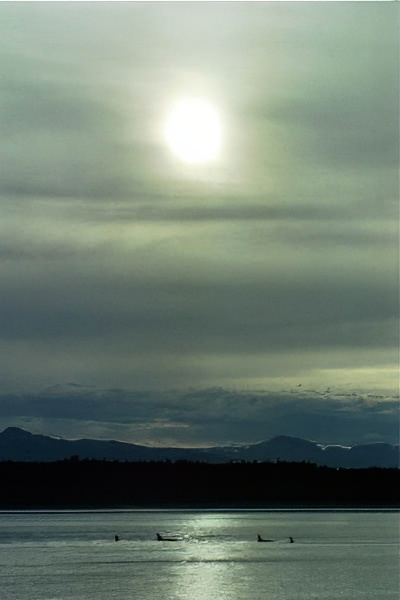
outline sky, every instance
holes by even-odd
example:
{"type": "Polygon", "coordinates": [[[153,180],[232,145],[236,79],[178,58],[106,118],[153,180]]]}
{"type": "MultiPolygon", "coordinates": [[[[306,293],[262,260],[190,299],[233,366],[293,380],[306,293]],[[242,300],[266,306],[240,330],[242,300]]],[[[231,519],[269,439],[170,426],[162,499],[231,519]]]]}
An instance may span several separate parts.
{"type": "MultiPolygon", "coordinates": [[[[283,434],[334,444],[398,443],[398,251],[398,183],[399,5],[395,2],[0,2],[1,142],[0,161],[0,431],[11,425],[54,436],[114,439],[148,445],[201,446],[253,443],[283,434]],[[204,139],[206,159],[190,161],[176,152],[165,134],[167,124],[181,102],[190,99],[212,108],[218,122],[218,149],[211,157],[208,121],[197,115],[186,122],[184,133],[194,127],[204,139]]],[[[175,129],[175,143],[184,134],[175,129]]]]}

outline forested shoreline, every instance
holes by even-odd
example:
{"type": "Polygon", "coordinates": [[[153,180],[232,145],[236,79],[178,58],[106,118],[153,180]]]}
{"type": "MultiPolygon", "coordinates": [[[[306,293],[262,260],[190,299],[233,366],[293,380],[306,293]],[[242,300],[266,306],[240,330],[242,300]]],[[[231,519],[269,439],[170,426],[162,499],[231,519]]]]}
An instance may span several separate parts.
{"type": "Polygon", "coordinates": [[[223,464],[181,461],[173,462],[127,462],[92,460],[80,460],[77,456],[67,460],[49,463],[0,461],[0,509],[65,508],[132,508],[213,507],[217,508],[308,507],[399,507],[400,469],[369,468],[365,469],[338,469],[317,466],[311,463],[270,462],[234,462],[223,464]]]}

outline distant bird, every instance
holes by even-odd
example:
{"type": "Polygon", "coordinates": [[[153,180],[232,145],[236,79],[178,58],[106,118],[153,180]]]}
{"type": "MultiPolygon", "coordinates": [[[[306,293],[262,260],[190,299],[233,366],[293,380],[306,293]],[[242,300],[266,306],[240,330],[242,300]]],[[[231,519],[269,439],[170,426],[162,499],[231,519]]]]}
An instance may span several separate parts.
{"type": "Polygon", "coordinates": [[[118,542],[119,541],[119,537],[120,536],[116,535],[114,537],[115,542],[118,542]]]}
{"type": "Polygon", "coordinates": [[[290,543],[294,543],[294,539],[291,537],[289,537],[290,543]]]}

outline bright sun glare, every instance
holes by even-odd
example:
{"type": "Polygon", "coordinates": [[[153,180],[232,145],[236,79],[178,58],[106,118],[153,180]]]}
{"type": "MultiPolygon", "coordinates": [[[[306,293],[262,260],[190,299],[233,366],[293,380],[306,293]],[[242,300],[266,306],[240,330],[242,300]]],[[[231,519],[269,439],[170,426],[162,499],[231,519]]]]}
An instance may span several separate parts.
{"type": "Polygon", "coordinates": [[[180,100],[174,108],[167,119],[165,130],[166,141],[172,152],[182,160],[188,163],[203,163],[215,160],[219,157],[221,142],[221,125],[217,110],[210,104],[204,100],[193,98],[180,100]]]}

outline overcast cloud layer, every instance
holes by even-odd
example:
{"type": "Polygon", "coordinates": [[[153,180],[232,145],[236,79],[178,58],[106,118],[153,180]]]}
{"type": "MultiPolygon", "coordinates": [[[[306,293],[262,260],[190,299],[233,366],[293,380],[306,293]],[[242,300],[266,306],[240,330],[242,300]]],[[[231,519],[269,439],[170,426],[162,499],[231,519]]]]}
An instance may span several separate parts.
{"type": "Polygon", "coordinates": [[[297,435],[328,443],[397,442],[398,338],[398,2],[133,3],[0,3],[1,132],[0,163],[0,429],[13,424],[48,434],[116,438],[139,443],[188,445],[256,441],[280,434],[297,435]],[[184,95],[202,96],[215,104],[221,115],[224,135],[222,159],[212,164],[189,166],[174,158],[164,142],[163,123],[174,101],[184,95]]]}

